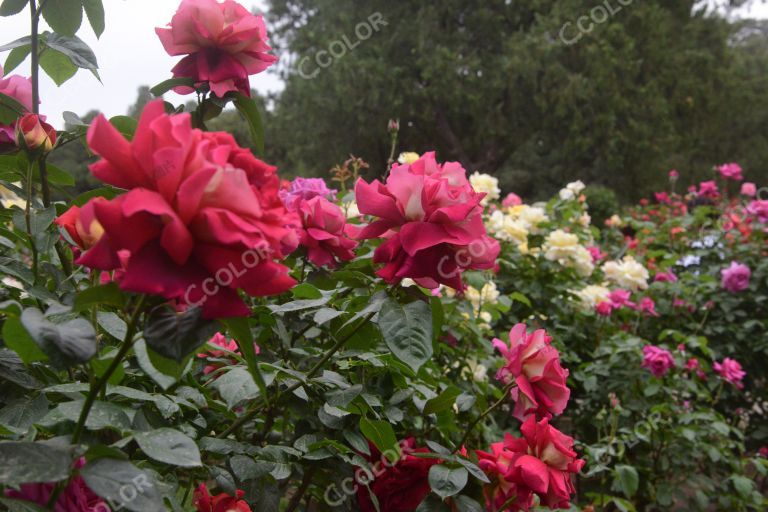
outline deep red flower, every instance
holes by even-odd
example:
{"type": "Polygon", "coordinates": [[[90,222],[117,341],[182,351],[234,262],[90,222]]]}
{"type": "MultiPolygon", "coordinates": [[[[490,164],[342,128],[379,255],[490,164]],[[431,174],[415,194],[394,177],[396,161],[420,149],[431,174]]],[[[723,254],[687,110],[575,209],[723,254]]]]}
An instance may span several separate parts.
{"type": "Polygon", "coordinates": [[[244,491],[240,490],[236,492],[237,496],[233,496],[223,493],[213,496],[209,492],[205,483],[201,483],[194,493],[194,505],[196,508],[196,512],[253,512],[247,502],[241,499],[244,495],[244,491]]]}

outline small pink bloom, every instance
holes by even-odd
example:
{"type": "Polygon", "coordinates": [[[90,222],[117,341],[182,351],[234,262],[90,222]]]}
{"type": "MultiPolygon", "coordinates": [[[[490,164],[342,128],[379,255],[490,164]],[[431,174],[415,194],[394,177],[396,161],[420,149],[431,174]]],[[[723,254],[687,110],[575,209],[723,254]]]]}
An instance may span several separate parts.
{"type": "Polygon", "coordinates": [[[652,298],[648,297],[643,297],[637,305],[636,309],[641,312],[645,315],[649,316],[658,317],[659,315],[655,308],[655,303],[652,298]]]}
{"type": "Polygon", "coordinates": [[[332,268],[337,267],[337,261],[347,261],[355,258],[354,249],[359,243],[349,238],[353,225],[347,224],[346,217],[340,207],[321,196],[316,196],[306,201],[302,201],[298,209],[302,224],[300,243],[307,251],[307,257],[314,265],[332,268]]]}
{"type": "Polygon", "coordinates": [[[706,181],[700,183],[698,193],[701,196],[713,199],[719,198],[719,191],[717,185],[714,181],[706,181]]]}
{"type": "Polygon", "coordinates": [[[637,306],[630,299],[631,295],[630,291],[622,289],[616,289],[609,294],[609,299],[615,309],[619,309],[623,307],[635,308],[637,306]]]}
{"type": "Polygon", "coordinates": [[[762,223],[768,223],[768,200],[754,200],[747,206],[747,212],[754,217],[755,217],[762,223]]]}
{"type": "Polygon", "coordinates": [[[471,269],[493,269],[500,249],[499,243],[487,235],[482,216],[483,208],[480,202],[485,195],[474,191],[462,166],[456,162],[438,164],[433,151],[425,154],[412,164],[394,164],[385,183],[375,180],[370,184],[361,179],[356,183],[355,194],[359,210],[376,218],[373,222],[364,227],[358,235],[359,239],[385,238],[384,242],[375,249],[373,261],[385,265],[376,273],[389,283],[396,283],[405,278],[411,278],[421,286],[431,289],[443,284],[458,290],[463,289],[462,272],[471,269]]]}
{"type": "Polygon", "coordinates": [[[674,169],[673,169],[669,171],[668,175],[671,180],[675,180],[679,178],[680,175],[678,171],[674,169]]]}
{"type": "Polygon", "coordinates": [[[280,190],[279,195],[288,210],[297,210],[302,201],[307,201],[315,197],[320,196],[331,201],[335,201],[337,192],[336,190],[328,188],[325,182],[322,178],[308,178],[296,177],[287,187],[280,190]]]}
{"type": "Polygon", "coordinates": [[[599,315],[604,316],[609,316],[613,313],[614,305],[609,301],[602,301],[595,306],[595,310],[599,315]]]}
{"type": "Polygon", "coordinates": [[[721,284],[724,289],[732,293],[737,293],[745,290],[750,286],[751,271],[749,267],[743,264],[734,261],[726,268],[721,271],[721,284]]]}
{"type": "Polygon", "coordinates": [[[654,195],[657,202],[661,204],[670,204],[671,202],[669,195],[667,192],[656,192],[654,195]]]}
{"type": "Polygon", "coordinates": [[[660,378],[664,376],[669,370],[675,366],[675,362],[671,353],[667,350],[656,346],[647,345],[643,347],[643,360],[642,367],[649,369],[653,375],[660,378]]]}
{"type": "Polygon", "coordinates": [[[693,372],[702,380],[706,379],[706,375],[701,367],[699,360],[695,358],[690,358],[686,363],[685,369],[689,372],[693,372]]]}
{"type": "Polygon", "coordinates": [[[743,389],[742,379],[746,376],[746,372],[742,371],[742,366],[736,361],[727,357],[720,363],[716,361],[713,365],[713,370],[719,374],[722,378],[740,389],[743,389]]]}
{"type": "Polygon", "coordinates": [[[566,406],[570,395],[566,382],[569,372],[561,367],[558,350],[551,346],[551,339],[542,328],[527,334],[526,324],[516,324],[509,333],[509,345],[498,339],[493,339],[493,346],[506,358],[506,364],[498,370],[496,378],[507,385],[513,382],[517,385],[510,392],[515,403],[513,415],[522,421],[531,415],[547,418],[562,413],[566,406]]]}
{"type": "Polygon", "coordinates": [[[755,197],[757,193],[757,188],[755,183],[750,182],[746,182],[742,184],[740,194],[749,197],[755,197]]]}
{"type": "MultiPolygon", "coordinates": [[[[220,332],[214,335],[207,343],[221,347],[224,350],[211,349],[206,352],[200,353],[196,356],[199,358],[208,358],[228,360],[231,364],[235,364],[236,360],[230,356],[233,354],[240,355],[239,346],[235,340],[229,340],[220,332]]],[[[227,366],[228,364],[224,362],[212,362],[204,367],[203,373],[207,375],[220,368],[227,366]]],[[[254,349],[256,354],[260,354],[260,347],[254,344],[254,349]]]]}
{"type": "MultiPolygon", "coordinates": [[[[247,9],[233,0],[183,0],[167,28],[155,28],[156,33],[167,53],[172,56],[186,55],[172,70],[174,77],[192,78],[197,86],[207,83],[213,93],[220,98],[229,92],[236,91],[250,97],[249,75],[257,74],[272,65],[278,58],[268,53],[270,49],[267,43],[267,33],[262,15],[254,15],[247,9]]],[[[191,87],[176,87],[176,92],[186,95],[195,91],[191,87]]]]}
{"type": "Polygon", "coordinates": [[[502,207],[508,207],[517,206],[522,204],[522,200],[517,194],[510,192],[504,199],[502,202],[502,207]]]}
{"type": "Polygon", "coordinates": [[[607,257],[607,254],[601,251],[601,249],[597,246],[589,246],[587,248],[592,258],[592,262],[598,262],[607,257]]]}
{"type": "Polygon", "coordinates": [[[720,165],[717,169],[721,176],[726,179],[732,179],[730,180],[740,181],[744,179],[742,172],[743,171],[740,165],[736,163],[728,163],[720,165]]]}
{"type": "Polygon", "coordinates": [[[656,273],[654,280],[656,282],[677,282],[678,278],[671,269],[666,271],[656,273]]]}

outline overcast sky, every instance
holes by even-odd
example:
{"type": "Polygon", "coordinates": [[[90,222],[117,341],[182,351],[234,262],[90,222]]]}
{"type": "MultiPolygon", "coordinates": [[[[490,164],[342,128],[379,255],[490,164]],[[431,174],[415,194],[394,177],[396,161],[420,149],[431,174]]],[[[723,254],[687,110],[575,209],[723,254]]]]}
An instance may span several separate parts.
{"type": "MultiPolygon", "coordinates": [[[[106,29],[100,40],[96,38],[89,26],[82,27],[79,36],[87,42],[95,52],[99,62],[99,71],[103,84],[87,71],[81,70],[69,81],[59,88],[43,73],[41,73],[41,112],[49,117],[49,122],[60,128],[63,123],[60,113],[69,110],[81,115],[92,109],[97,109],[110,116],[126,113],[128,106],[134,103],[139,85],[154,85],[170,77],[170,70],[180,57],[171,57],[166,54],[154,32],[154,28],[168,23],[178,5],[177,0],[105,0],[106,14],[106,29]]],[[[7,18],[0,18],[0,45],[29,34],[28,16],[19,15],[7,18]]],[[[265,72],[251,78],[251,86],[260,91],[274,91],[281,89],[281,82],[276,75],[265,72]]],[[[749,14],[754,17],[768,18],[768,5],[761,4],[754,7],[749,14]]],[[[243,5],[262,10],[263,4],[258,0],[244,0],[243,5]]],[[[12,72],[29,76],[29,60],[12,72]]],[[[180,97],[171,94],[165,97],[176,104],[184,101],[180,97]]],[[[6,52],[0,55],[0,63],[5,62],[6,52]]]]}

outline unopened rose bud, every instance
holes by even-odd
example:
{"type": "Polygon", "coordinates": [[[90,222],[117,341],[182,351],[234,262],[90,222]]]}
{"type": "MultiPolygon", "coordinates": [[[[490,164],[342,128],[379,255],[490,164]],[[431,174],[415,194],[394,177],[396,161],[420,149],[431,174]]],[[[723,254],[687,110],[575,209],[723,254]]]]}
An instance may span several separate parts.
{"type": "Polygon", "coordinates": [[[673,169],[669,171],[669,179],[672,181],[676,181],[679,177],[679,173],[677,170],[673,169]]]}
{"type": "Polygon", "coordinates": [[[395,119],[390,119],[388,123],[388,132],[391,134],[397,133],[399,130],[399,120],[395,119]]]}
{"type": "Polygon", "coordinates": [[[49,124],[44,121],[39,115],[29,113],[21,117],[17,123],[17,142],[19,146],[25,148],[30,151],[41,151],[46,153],[52,150],[56,142],[56,130],[49,124]]]}

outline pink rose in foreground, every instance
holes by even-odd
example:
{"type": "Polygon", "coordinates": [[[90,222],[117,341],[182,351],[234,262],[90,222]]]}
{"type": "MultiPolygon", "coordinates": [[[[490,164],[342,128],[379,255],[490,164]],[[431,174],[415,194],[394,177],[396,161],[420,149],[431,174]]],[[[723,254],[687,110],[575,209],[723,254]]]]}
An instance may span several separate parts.
{"type": "Polygon", "coordinates": [[[727,163],[717,167],[717,170],[723,178],[738,181],[742,181],[743,179],[742,169],[740,165],[736,163],[727,163]]]}
{"type": "Polygon", "coordinates": [[[520,428],[524,438],[515,438],[506,433],[504,441],[492,444],[490,452],[477,451],[478,464],[492,482],[485,486],[486,509],[493,512],[505,512],[509,510],[529,510],[533,503],[533,494],[540,498],[541,504],[551,508],[568,508],[571,496],[575,493],[572,476],[580,471],[586,462],[573,450],[574,440],[549,424],[548,418],[537,422],[530,416],[520,428]],[[513,497],[518,498],[510,505],[506,503],[513,497]]]}
{"type": "Polygon", "coordinates": [[[236,291],[240,288],[253,297],[283,293],[295,284],[286,267],[277,262],[297,247],[299,219],[295,213],[287,211],[278,197],[279,179],[274,168],[258,160],[247,150],[239,147],[230,134],[193,130],[189,114],[165,115],[162,99],[146,105],[133,139],[129,142],[102,116],[96,118],[88,131],[88,146],[102,158],[90,167],[92,173],[104,182],[129,191],[111,200],[99,197],[89,201],[96,219],[104,231],[97,243],[76,260],[79,264],[105,271],[125,268],[119,283],[124,290],[163,296],[183,306],[191,305],[202,306],[205,319],[248,315],[250,311],[236,291]],[[128,254],[127,262],[118,256],[128,254]]]}
{"type": "Polygon", "coordinates": [[[743,195],[747,197],[754,197],[757,193],[757,188],[755,183],[750,182],[746,182],[742,184],[740,192],[742,196],[743,195]]]}
{"type": "MultiPolygon", "coordinates": [[[[102,512],[111,510],[105,502],[88,487],[82,477],[78,475],[72,478],[57,499],[52,510],[56,512],[102,512]]],[[[6,497],[18,500],[22,500],[34,503],[42,507],[46,507],[56,486],[56,483],[29,483],[21,485],[18,490],[8,489],[4,492],[6,497]]],[[[74,464],[75,470],[85,466],[85,458],[79,458],[74,464]]]]}
{"type": "Polygon", "coordinates": [[[307,249],[307,257],[314,265],[332,268],[337,267],[337,261],[347,261],[355,258],[354,249],[358,244],[355,240],[348,238],[354,226],[347,224],[346,217],[340,207],[321,196],[317,196],[309,200],[301,202],[298,211],[302,224],[300,240],[301,245],[307,249]]]}
{"type": "Polygon", "coordinates": [[[335,201],[337,191],[328,188],[325,182],[322,178],[306,178],[298,177],[289,183],[288,187],[280,190],[279,194],[282,201],[289,210],[296,210],[302,201],[307,201],[315,197],[320,196],[331,201],[335,201]]]}
{"type": "Polygon", "coordinates": [[[650,345],[643,346],[643,360],[642,367],[649,369],[653,375],[660,378],[664,376],[669,370],[675,366],[675,362],[673,356],[669,351],[659,347],[650,345]]]}
{"type": "MultiPolygon", "coordinates": [[[[222,97],[228,92],[237,91],[250,97],[249,75],[257,74],[272,65],[278,58],[266,52],[271,49],[267,43],[267,33],[262,15],[254,15],[247,9],[233,0],[182,0],[168,27],[154,29],[167,53],[172,56],[186,55],[172,70],[174,78],[193,78],[196,86],[207,83],[215,96],[222,97]]],[[[175,92],[187,95],[195,90],[189,87],[176,87],[175,92]]]]}
{"type": "MultiPolygon", "coordinates": [[[[0,93],[13,98],[29,111],[33,110],[32,99],[32,86],[31,79],[22,77],[18,75],[11,75],[4,78],[4,74],[2,66],[0,66],[0,93]]],[[[15,134],[16,121],[8,125],[0,124],[0,149],[4,146],[16,146],[16,132],[15,134]]]]}
{"type": "Polygon", "coordinates": [[[385,238],[384,242],[374,252],[374,262],[386,265],[376,273],[391,284],[409,277],[422,287],[433,289],[443,284],[458,290],[463,289],[461,275],[464,270],[493,268],[500,249],[499,243],[487,235],[482,217],[483,207],[479,204],[484,194],[475,192],[467,179],[465,170],[456,162],[438,164],[433,151],[425,154],[412,164],[394,164],[385,183],[375,180],[370,184],[361,179],[357,183],[355,189],[356,200],[361,213],[378,217],[375,221],[363,228],[358,237],[362,239],[385,238]]]}
{"type": "Polygon", "coordinates": [[[719,198],[719,191],[717,185],[714,181],[707,181],[699,183],[698,195],[709,198],[714,199],[719,198]]]}
{"type": "Polygon", "coordinates": [[[517,385],[511,391],[511,396],[515,403],[513,415],[522,421],[531,415],[541,418],[547,418],[562,413],[568,402],[570,395],[566,382],[569,372],[561,367],[558,350],[551,346],[551,339],[543,328],[527,334],[526,325],[521,323],[514,326],[509,333],[509,345],[498,339],[493,339],[493,345],[507,361],[498,371],[495,378],[507,385],[513,382],[517,385]]]}
{"type": "Polygon", "coordinates": [[[751,271],[749,267],[743,264],[734,261],[726,268],[721,270],[721,284],[724,289],[732,293],[737,293],[745,290],[749,287],[751,275],[751,271]]]}
{"type": "Polygon", "coordinates": [[[740,363],[730,358],[725,357],[722,363],[716,362],[713,365],[713,370],[719,374],[722,378],[735,386],[739,389],[743,389],[742,379],[747,375],[742,369],[740,363]]]}
{"type": "Polygon", "coordinates": [[[754,200],[750,202],[747,208],[747,212],[751,215],[755,217],[762,223],[768,223],[768,200],[754,200]]]}
{"type": "Polygon", "coordinates": [[[522,199],[516,194],[511,192],[502,200],[502,206],[506,208],[507,207],[517,206],[522,204],[522,199]]]}

